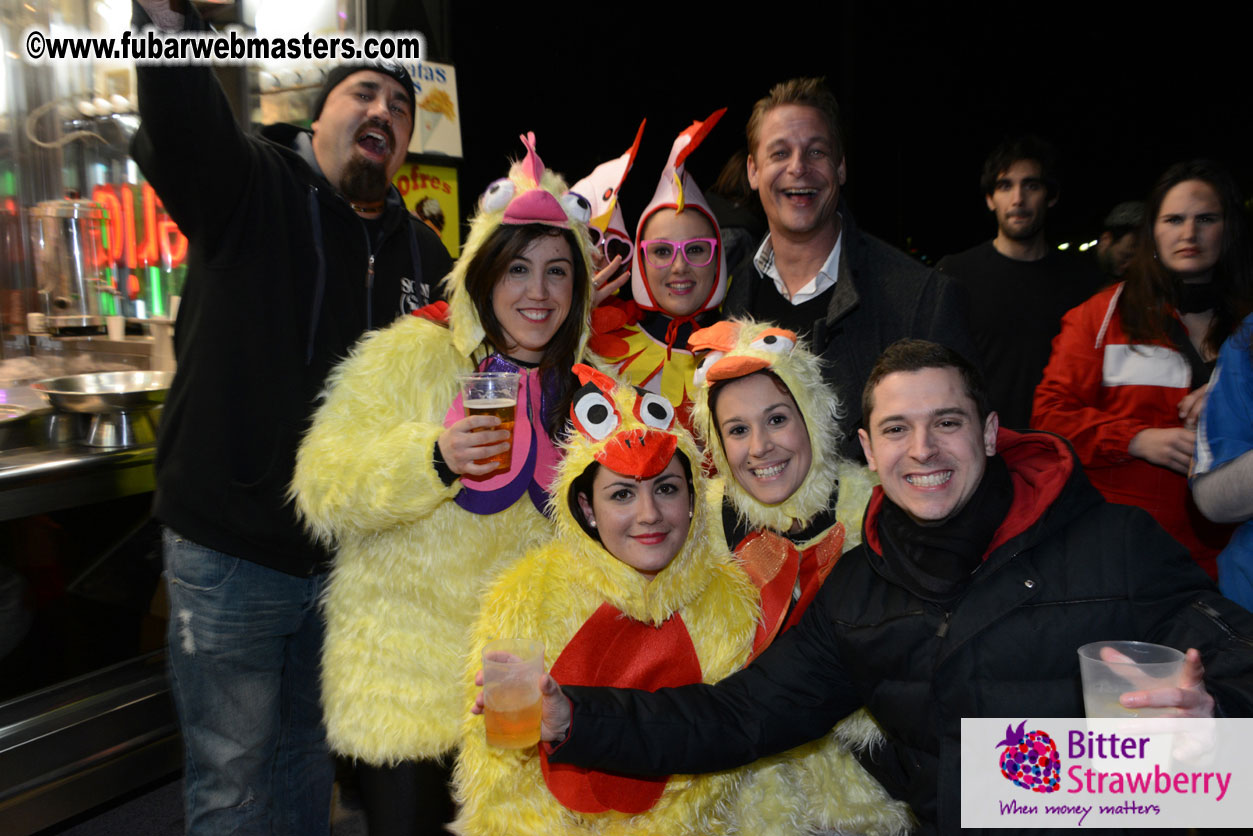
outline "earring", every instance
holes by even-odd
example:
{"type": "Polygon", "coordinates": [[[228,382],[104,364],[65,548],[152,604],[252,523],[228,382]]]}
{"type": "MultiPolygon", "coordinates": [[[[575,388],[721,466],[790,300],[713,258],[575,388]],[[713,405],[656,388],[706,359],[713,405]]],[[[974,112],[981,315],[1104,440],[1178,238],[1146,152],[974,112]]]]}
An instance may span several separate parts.
{"type": "Polygon", "coordinates": [[[689,509],[689,519],[693,519],[694,513],[693,509],[689,509]]]}
{"type": "Polygon", "coordinates": [[[596,528],[597,526],[597,522],[593,519],[589,519],[588,523],[591,528],[596,528]]]}

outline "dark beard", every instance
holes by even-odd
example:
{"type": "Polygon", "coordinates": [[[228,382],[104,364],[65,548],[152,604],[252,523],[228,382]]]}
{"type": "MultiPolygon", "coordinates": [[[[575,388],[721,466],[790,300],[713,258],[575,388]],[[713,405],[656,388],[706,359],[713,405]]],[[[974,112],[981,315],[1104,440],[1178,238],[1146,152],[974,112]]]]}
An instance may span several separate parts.
{"type": "Polygon", "coordinates": [[[365,203],[384,201],[390,184],[384,166],[359,156],[353,156],[345,166],[339,186],[341,192],[350,202],[365,203]]]}
{"type": "Polygon", "coordinates": [[[1008,239],[1019,241],[1029,241],[1037,236],[1044,227],[1045,219],[1044,213],[1037,213],[1030,224],[1026,227],[1016,230],[1004,226],[1000,227],[999,232],[1003,233],[1008,239]]]}

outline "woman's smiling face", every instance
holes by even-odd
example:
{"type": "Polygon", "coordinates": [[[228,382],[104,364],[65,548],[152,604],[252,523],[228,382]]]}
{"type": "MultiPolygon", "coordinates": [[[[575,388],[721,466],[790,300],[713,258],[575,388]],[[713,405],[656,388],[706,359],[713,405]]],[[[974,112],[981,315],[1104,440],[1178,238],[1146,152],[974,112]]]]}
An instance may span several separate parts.
{"type": "Polygon", "coordinates": [[[666,567],[679,552],[687,536],[693,510],[693,501],[682,465],[676,453],[663,471],[650,479],[640,480],[619,474],[603,466],[599,467],[593,480],[592,495],[579,494],[578,503],[588,524],[596,529],[606,550],[616,558],[650,578],[666,567]]]}
{"type": "Polygon", "coordinates": [[[695,239],[717,239],[711,222],[698,210],[690,208],[680,214],[669,208],[662,208],[651,215],[645,225],[638,246],[642,247],[641,260],[647,285],[655,303],[666,313],[674,317],[691,315],[700,310],[713,291],[720,262],[716,247],[710,248],[704,243],[697,243],[695,239]],[[666,267],[657,267],[650,263],[647,254],[648,242],[659,240],[677,242],[688,242],[691,249],[699,251],[699,258],[675,251],[669,245],[657,244],[664,257],[674,256],[672,263],[666,267]],[[688,257],[698,261],[707,257],[709,261],[702,266],[694,266],[688,263],[688,257]]]}
{"type": "Polygon", "coordinates": [[[535,239],[516,257],[510,261],[503,276],[498,279],[492,291],[493,310],[506,342],[505,353],[524,362],[538,363],[542,359],[544,350],[565,321],[572,305],[574,268],[570,245],[564,235],[545,235],[535,239]]]}
{"type": "Polygon", "coordinates": [[[717,428],[732,475],[736,482],[756,500],[767,505],[776,505],[790,498],[800,487],[808,474],[812,461],[812,450],[805,421],[790,393],[770,375],[757,373],[721,384],[716,403],[717,428]]]}

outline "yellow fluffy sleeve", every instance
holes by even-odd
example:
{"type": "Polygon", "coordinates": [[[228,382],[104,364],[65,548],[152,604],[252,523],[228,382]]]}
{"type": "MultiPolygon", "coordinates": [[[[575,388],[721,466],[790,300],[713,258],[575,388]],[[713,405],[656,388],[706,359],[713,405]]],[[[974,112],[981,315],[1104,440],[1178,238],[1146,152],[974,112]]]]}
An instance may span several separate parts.
{"type": "Polygon", "coordinates": [[[448,330],[418,317],[404,317],[386,329],[363,337],[348,358],[331,373],[324,399],[299,450],[291,489],[300,513],[317,538],[332,544],[349,532],[363,534],[414,522],[455,496],[461,485],[444,486],[434,470],[434,446],[443,429],[441,420],[456,394],[455,372],[471,370],[469,360],[454,352],[448,330]]]}

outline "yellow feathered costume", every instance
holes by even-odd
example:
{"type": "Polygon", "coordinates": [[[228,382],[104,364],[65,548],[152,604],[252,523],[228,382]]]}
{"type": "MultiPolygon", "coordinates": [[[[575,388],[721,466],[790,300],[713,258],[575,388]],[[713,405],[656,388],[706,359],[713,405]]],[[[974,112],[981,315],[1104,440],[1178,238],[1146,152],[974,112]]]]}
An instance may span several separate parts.
{"type": "MultiPolygon", "coordinates": [[[[571,229],[579,242],[585,241],[586,202],[571,201],[559,176],[543,168],[528,134],[526,157],[484,194],[463,255],[445,281],[448,327],[421,317],[408,317],[364,338],[329,378],[326,397],[299,452],[292,489],[300,512],[315,536],[338,547],[325,598],[327,632],[322,661],[323,700],[329,743],[334,751],[377,765],[440,756],[455,746],[465,709],[456,683],[462,672],[468,639],[483,590],[496,574],[532,546],[551,537],[552,527],[527,492],[496,513],[472,513],[458,504],[462,479],[445,486],[436,471],[433,452],[458,391],[456,375],[492,361],[473,302],[465,289],[466,270],[499,224],[538,222],[571,229]]],[[[593,275],[583,246],[573,256],[584,261],[587,277],[593,275]]],[[[586,340],[587,305],[568,314],[582,318],[586,340]]],[[[540,415],[531,422],[543,434],[540,415]]]]}
{"type": "MultiPolygon", "coordinates": [[[[725,321],[693,333],[688,345],[703,353],[694,379],[697,389],[693,420],[719,473],[710,496],[712,514],[738,524],[719,527],[757,585],[762,586],[765,620],[755,639],[754,656],[796,621],[841,554],[861,542],[862,518],[875,481],[869,470],[844,459],[838,454],[840,401],[822,377],[819,358],[798,344],[795,333],[746,319],[725,321]],[[811,451],[811,468],[797,490],[783,502],[769,506],[757,500],[734,479],[710,405],[711,385],[767,370],[787,387],[805,420],[811,451]],[[792,567],[790,576],[781,570],[785,548],[794,561],[799,556],[803,568],[792,567]],[[798,521],[804,532],[791,546],[785,536],[798,521]]],[[[790,834],[824,829],[867,834],[904,833],[912,824],[907,805],[894,801],[860,765],[850,751],[883,744],[882,733],[864,708],[842,722],[825,738],[755,763],[737,798],[737,817],[745,834],[790,834]]]]}
{"type": "MultiPolygon", "coordinates": [[[[573,433],[551,494],[558,538],[532,551],[500,577],[488,593],[473,638],[466,676],[469,702],[474,701],[471,681],[485,643],[492,637],[523,637],[544,642],[547,665],[557,671],[581,650],[593,660],[582,668],[597,682],[606,682],[599,668],[646,667],[651,662],[662,679],[680,666],[679,653],[654,649],[651,661],[632,658],[667,633],[688,637],[699,667],[691,681],[715,682],[740,668],[750,651],[758,615],[757,592],[723,547],[710,504],[701,500],[707,488],[694,441],[674,420],[674,408],[665,400],[587,369],[579,376],[589,382],[577,393],[573,409],[580,432],[573,433]],[[614,455],[638,450],[641,436],[651,451],[658,438],[671,437],[691,464],[696,501],[687,538],[676,558],[651,581],[610,554],[577,523],[567,501],[575,479],[594,461],[615,462],[614,455]],[[619,629],[635,637],[616,643],[605,635],[619,629]],[[583,434],[585,425],[600,437],[583,434]]],[[[619,794],[617,787],[588,789],[600,776],[544,776],[538,749],[508,750],[487,747],[482,720],[467,711],[455,773],[461,812],[454,829],[470,836],[597,834],[722,834],[737,830],[731,802],[744,770],[697,776],[671,776],[649,810],[631,813],[631,789],[619,794]],[[601,812],[574,812],[554,796],[569,778],[563,799],[583,791],[583,808],[601,812]]]]}

